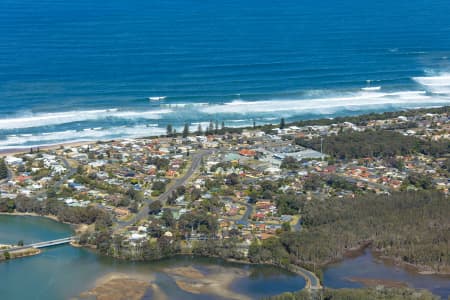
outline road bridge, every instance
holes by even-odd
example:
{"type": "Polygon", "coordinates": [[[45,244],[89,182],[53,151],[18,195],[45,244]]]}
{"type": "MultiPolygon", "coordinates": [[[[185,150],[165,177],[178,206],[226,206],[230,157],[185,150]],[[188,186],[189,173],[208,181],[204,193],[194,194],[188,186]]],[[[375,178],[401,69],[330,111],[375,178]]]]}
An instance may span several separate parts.
{"type": "Polygon", "coordinates": [[[22,246],[15,247],[7,249],[4,249],[0,250],[0,253],[8,252],[12,252],[24,250],[32,248],[38,249],[50,247],[60,245],[67,244],[73,241],[76,237],[72,236],[68,237],[54,240],[39,242],[22,246]]]}

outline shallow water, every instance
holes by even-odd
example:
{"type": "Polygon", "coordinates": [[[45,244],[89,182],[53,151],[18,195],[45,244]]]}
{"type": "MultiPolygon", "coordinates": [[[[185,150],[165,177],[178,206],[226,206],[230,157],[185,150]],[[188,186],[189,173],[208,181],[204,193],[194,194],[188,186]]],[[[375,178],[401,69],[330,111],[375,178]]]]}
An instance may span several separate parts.
{"type": "Polygon", "coordinates": [[[324,284],[329,287],[334,288],[344,288],[363,287],[361,283],[348,281],[349,278],[359,278],[380,279],[396,281],[406,283],[409,287],[429,290],[435,294],[440,296],[445,300],[450,294],[450,276],[424,275],[418,274],[414,272],[410,272],[403,268],[386,264],[374,258],[370,251],[366,250],[363,255],[353,258],[347,258],[342,262],[329,266],[324,272],[324,284]]]}
{"type": "MultiPolygon", "coordinates": [[[[0,292],[1,298],[10,300],[19,299],[66,299],[76,296],[94,286],[97,279],[107,274],[115,272],[148,276],[149,280],[155,276],[155,283],[172,299],[221,299],[216,296],[192,294],[179,289],[173,279],[164,272],[164,268],[174,268],[184,266],[192,266],[206,273],[209,269],[227,272],[237,268],[248,271],[251,276],[238,279],[232,283],[230,288],[234,292],[253,298],[302,289],[305,284],[304,279],[291,273],[270,266],[255,266],[227,263],[218,259],[179,257],[155,262],[137,263],[115,260],[110,258],[97,255],[91,251],[67,246],[60,246],[46,249],[39,255],[0,263],[0,292]]],[[[0,243],[15,243],[18,239],[22,239],[26,242],[54,239],[72,235],[70,226],[52,221],[44,218],[0,215],[0,243]]]]}

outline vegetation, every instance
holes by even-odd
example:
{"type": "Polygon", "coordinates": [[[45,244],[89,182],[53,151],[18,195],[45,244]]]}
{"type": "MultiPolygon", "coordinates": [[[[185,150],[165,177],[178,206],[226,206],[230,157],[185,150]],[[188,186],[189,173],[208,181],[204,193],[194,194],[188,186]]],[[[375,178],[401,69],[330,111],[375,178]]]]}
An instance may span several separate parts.
{"type": "Polygon", "coordinates": [[[5,179],[8,177],[8,169],[5,162],[3,158],[1,158],[0,161],[0,180],[5,179]]]}
{"type": "MultiPolygon", "coordinates": [[[[324,138],[323,145],[323,151],[335,158],[342,159],[350,159],[370,157],[391,157],[399,155],[407,155],[415,153],[420,153],[428,155],[439,156],[450,152],[450,143],[444,142],[425,141],[411,136],[405,136],[397,132],[381,130],[375,131],[356,132],[352,131],[342,133],[336,136],[328,136],[324,138]]],[[[320,151],[321,143],[320,138],[315,138],[310,140],[298,138],[294,141],[299,145],[320,151]]]]}
{"type": "Polygon", "coordinates": [[[436,300],[440,298],[424,290],[417,290],[406,288],[362,288],[360,289],[325,289],[319,296],[315,296],[311,293],[304,290],[293,293],[285,293],[280,295],[267,298],[267,300],[313,300],[317,299],[326,300],[359,300],[363,299],[380,300],[408,300],[412,299],[421,300],[436,300]]]}
{"type": "Polygon", "coordinates": [[[99,219],[108,219],[108,223],[112,224],[112,222],[108,213],[102,209],[90,206],[86,207],[67,207],[61,202],[54,199],[47,199],[43,201],[36,201],[30,198],[20,195],[15,200],[7,199],[0,199],[0,212],[14,212],[14,211],[26,213],[35,213],[39,215],[56,215],[60,221],[75,224],[91,224],[95,222],[99,219]]]}
{"type": "Polygon", "coordinates": [[[443,194],[433,191],[421,191],[415,193],[403,192],[395,193],[390,196],[370,194],[359,196],[354,199],[333,199],[325,201],[304,201],[297,204],[303,208],[303,223],[301,232],[282,232],[279,238],[273,238],[266,240],[261,243],[255,242],[250,246],[249,259],[253,262],[266,262],[283,265],[289,262],[299,265],[308,266],[322,266],[335,260],[342,259],[345,252],[352,249],[358,249],[370,244],[382,255],[395,259],[402,262],[414,264],[422,269],[445,273],[450,271],[450,203],[443,194]]]}

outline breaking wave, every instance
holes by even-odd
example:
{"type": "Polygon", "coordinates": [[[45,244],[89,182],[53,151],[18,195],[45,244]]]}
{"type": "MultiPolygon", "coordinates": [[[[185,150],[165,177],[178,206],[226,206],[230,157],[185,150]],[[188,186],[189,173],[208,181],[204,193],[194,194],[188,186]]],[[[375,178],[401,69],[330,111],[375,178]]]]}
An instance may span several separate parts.
{"type": "Polygon", "coordinates": [[[81,122],[106,119],[111,118],[134,119],[141,119],[156,120],[162,118],[162,115],[172,112],[170,109],[165,109],[150,111],[139,112],[137,111],[122,111],[113,107],[113,109],[79,111],[58,112],[52,113],[37,113],[24,116],[10,118],[0,119],[0,129],[18,129],[38,127],[58,125],[76,122],[81,122]]]}
{"type": "Polygon", "coordinates": [[[349,92],[319,90],[305,93],[301,98],[252,101],[236,100],[224,103],[167,103],[158,107],[129,110],[115,108],[111,109],[90,110],[49,113],[37,113],[0,119],[0,149],[25,147],[73,141],[102,140],[165,134],[167,124],[172,124],[178,132],[182,132],[184,123],[189,123],[191,132],[196,131],[200,124],[204,130],[208,127],[210,120],[225,121],[226,126],[233,127],[249,126],[255,121],[259,124],[275,121],[282,117],[295,119],[317,117],[323,116],[328,117],[352,113],[363,113],[371,111],[380,111],[450,105],[450,73],[430,73],[429,76],[411,78],[416,84],[415,89],[395,91],[391,91],[383,87],[349,92]]]}

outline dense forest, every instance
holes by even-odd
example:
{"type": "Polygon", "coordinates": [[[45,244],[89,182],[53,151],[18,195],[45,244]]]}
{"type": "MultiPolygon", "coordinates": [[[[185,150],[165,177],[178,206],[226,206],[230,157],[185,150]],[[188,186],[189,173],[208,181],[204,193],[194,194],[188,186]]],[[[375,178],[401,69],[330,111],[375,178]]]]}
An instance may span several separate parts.
{"type": "Polygon", "coordinates": [[[322,266],[328,263],[342,258],[347,250],[354,249],[370,244],[382,255],[419,266],[423,269],[444,273],[450,273],[450,201],[441,193],[434,191],[422,191],[414,193],[401,192],[390,195],[377,195],[371,194],[361,195],[353,199],[332,199],[324,201],[309,201],[304,204],[302,213],[303,221],[301,232],[283,232],[279,239],[274,238],[266,240],[261,243],[253,243],[249,252],[249,259],[253,262],[268,262],[278,264],[292,263],[307,266],[322,266]]]}
{"type": "Polygon", "coordinates": [[[304,290],[293,293],[286,293],[276,296],[265,298],[268,300],[359,300],[363,299],[378,300],[384,300],[388,299],[393,300],[408,300],[412,299],[421,300],[436,300],[440,298],[425,290],[418,290],[403,288],[362,288],[360,289],[326,289],[317,295],[304,290]]]}
{"type": "MultiPolygon", "coordinates": [[[[323,139],[323,152],[330,155],[335,158],[342,159],[351,159],[369,157],[392,157],[398,155],[407,155],[415,153],[420,153],[435,156],[440,156],[450,152],[450,142],[444,142],[426,141],[410,136],[405,136],[399,133],[392,131],[380,130],[376,131],[368,130],[370,131],[359,132],[351,131],[342,133],[336,136],[328,136],[323,139]]],[[[320,138],[316,138],[309,140],[302,138],[298,138],[294,140],[298,145],[320,151],[320,138]]]]}

